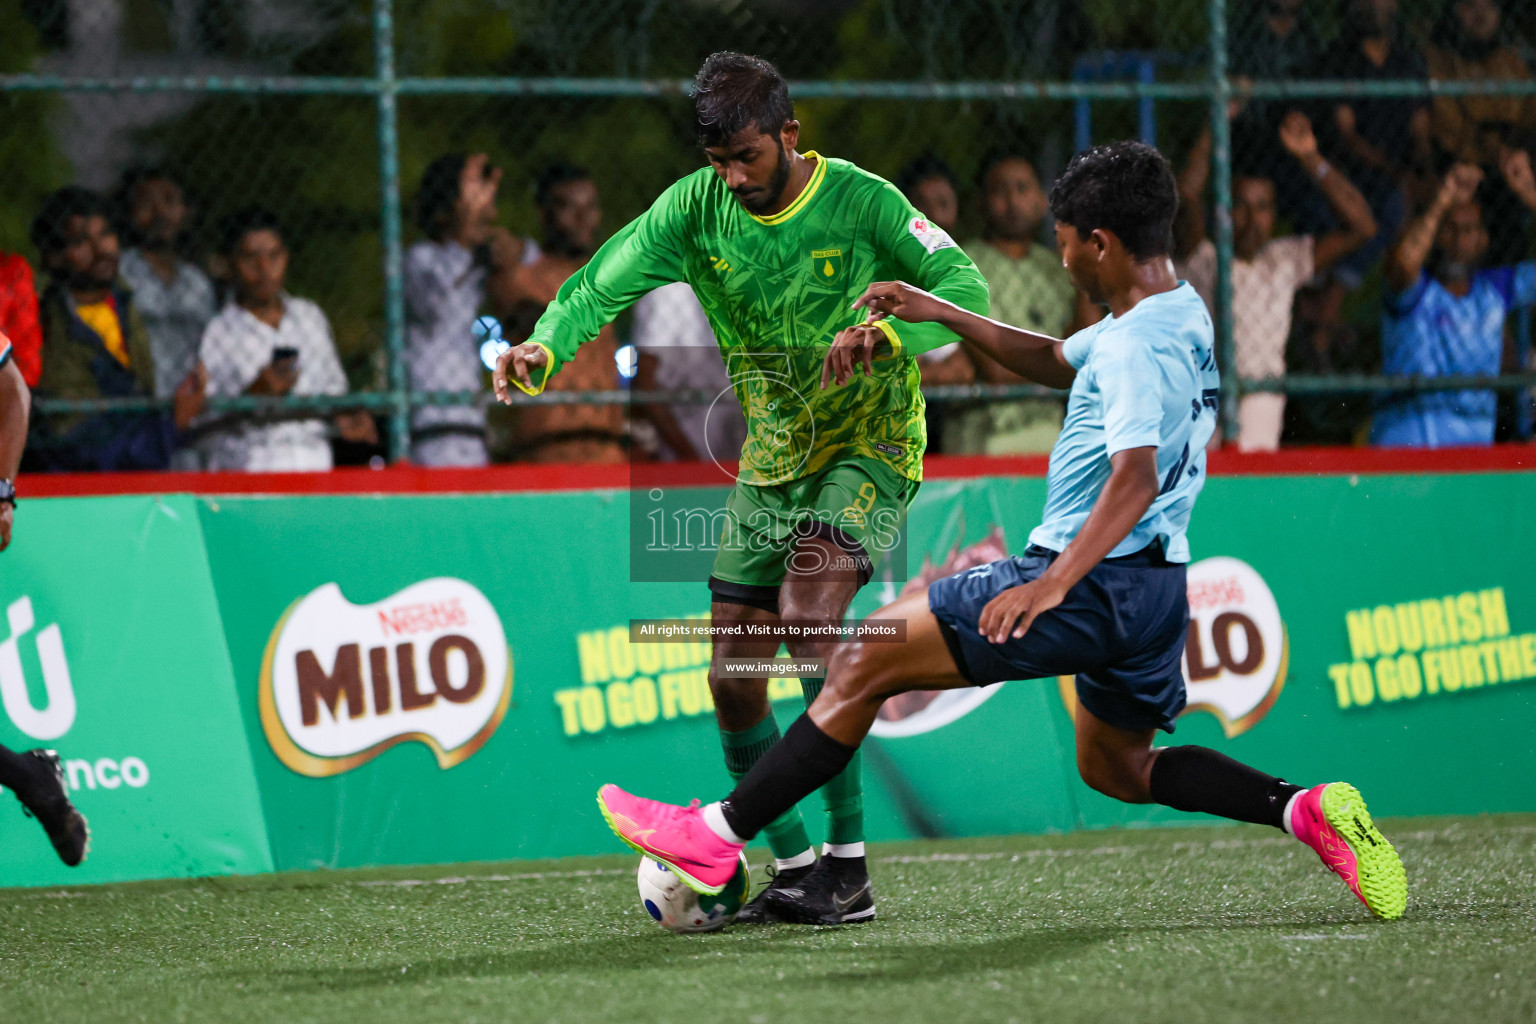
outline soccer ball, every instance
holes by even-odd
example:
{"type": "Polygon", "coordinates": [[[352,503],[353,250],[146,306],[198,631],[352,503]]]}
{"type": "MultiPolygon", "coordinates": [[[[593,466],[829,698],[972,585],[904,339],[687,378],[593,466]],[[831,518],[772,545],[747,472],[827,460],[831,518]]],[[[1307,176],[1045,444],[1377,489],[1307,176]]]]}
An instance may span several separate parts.
{"type": "Polygon", "coordinates": [[[671,870],[653,858],[642,857],[638,868],[637,881],[643,907],[663,928],[676,933],[712,932],[722,928],[736,917],[745,902],[749,884],[747,861],[743,853],[734,876],[720,894],[705,897],[696,892],[671,870]]]}

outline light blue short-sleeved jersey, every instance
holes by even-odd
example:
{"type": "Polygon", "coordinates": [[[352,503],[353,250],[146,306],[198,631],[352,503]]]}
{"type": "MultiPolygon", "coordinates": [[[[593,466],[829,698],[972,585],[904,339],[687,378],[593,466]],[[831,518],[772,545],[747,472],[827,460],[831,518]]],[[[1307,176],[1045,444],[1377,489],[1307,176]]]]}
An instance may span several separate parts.
{"type": "Polygon", "coordinates": [[[1030,534],[1030,542],[1060,552],[1077,536],[1111,474],[1110,457],[1121,450],[1155,446],[1161,491],[1143,518],[1108,557],[1134,554],[1161,538],[1167,560],[1186,563],[1190,558],[1186,532],[1193,506],[1205,480],[1205,447],[1215,429],[1220,381],[1213,352],[1214,332],[1206,305],[1191,286],[1182,281],[1177,289],[1145,298],[1122,317],[1111,316],[1073,335],[1063,345],[1065,359],[1077,370],[1062,431],[1051,453],[1044,521],[1030,534]]]}

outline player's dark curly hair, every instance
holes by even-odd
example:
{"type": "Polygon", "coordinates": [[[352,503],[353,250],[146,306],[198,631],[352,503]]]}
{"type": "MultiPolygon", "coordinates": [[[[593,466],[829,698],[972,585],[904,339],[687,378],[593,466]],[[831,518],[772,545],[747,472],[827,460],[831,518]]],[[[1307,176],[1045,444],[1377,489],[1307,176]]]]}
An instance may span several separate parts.
{"type": "Polygon", "coordinates": [[[1050,209],[1057,222],[1070,225],[1084,238],[1100,228],[1116,235],[1134,259],[1140,261],[1172,253],[1172,225],[1178,205],[1175,177],[1165,157],[1155,148],[1139,141],[1122,141],[1099,146],[1076,155],[1053,186],[1050,196],[1050,209]]]}
{"type": "Polygon", "coordinates": [[[31,224],[30,239],[40,254],[46,255],[59,251],[65,244],[65,230],[70,218],[99,216],[110,219],[113,212],[109,201],[97,192],[78,186],[66,186],[47,196],[41,208],[31,224]]]}
{"type": "Polygon", "coordinates": [[[776,137],[783,125],[795,117],[785,80],[771,63],[761,58],[724,50],[710,55],[699,69],[694,81],[697,136],[701,145],[707,147],[720,146],[747,127],[754,124],[765,134],[776,137]]]}

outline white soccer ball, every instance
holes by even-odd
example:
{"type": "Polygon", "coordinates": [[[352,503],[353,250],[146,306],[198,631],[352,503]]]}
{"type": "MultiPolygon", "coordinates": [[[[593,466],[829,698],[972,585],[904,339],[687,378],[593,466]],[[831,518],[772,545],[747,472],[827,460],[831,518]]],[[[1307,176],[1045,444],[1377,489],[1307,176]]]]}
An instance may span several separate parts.
{"type": "Polygon", "coordinates": [[[643,907],[663,928],[676,933],[712,932],[722,928],[736,917],[745,902],[749,883],[747,861],[743,853],[735,874],[722,892],[713,896],[702,896],[689,887],[682,879],[660,862],[647,856],[641,858],[637,875],[638,888],[643,907]]]}

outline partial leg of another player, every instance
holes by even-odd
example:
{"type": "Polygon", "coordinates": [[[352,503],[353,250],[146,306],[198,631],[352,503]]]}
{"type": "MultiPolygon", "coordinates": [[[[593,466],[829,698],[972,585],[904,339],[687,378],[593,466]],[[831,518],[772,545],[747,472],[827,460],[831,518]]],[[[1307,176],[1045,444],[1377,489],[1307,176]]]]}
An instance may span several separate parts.
{"type": "Polygon", "coordinates": [[[85,819],[69,800],[59,757],[54,751],[40,749],[16,752],[0,745],[0,785],[12,791],[28,815],[36,818],[43,827],[60,859],[68,866],[76,866],[84,860],[89,846],[89,830],[85,819]]]}

